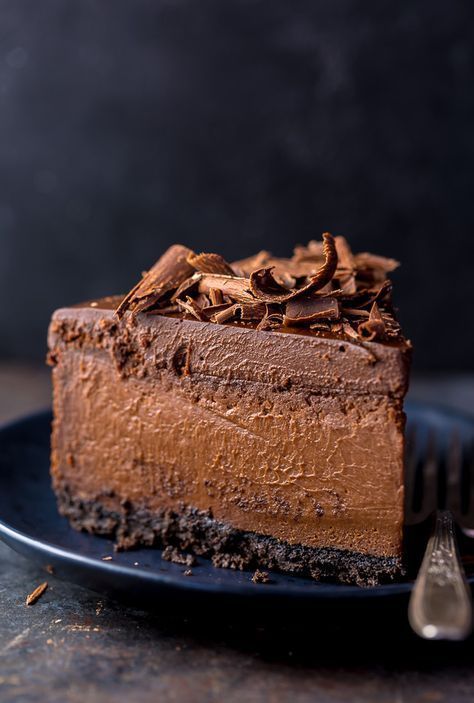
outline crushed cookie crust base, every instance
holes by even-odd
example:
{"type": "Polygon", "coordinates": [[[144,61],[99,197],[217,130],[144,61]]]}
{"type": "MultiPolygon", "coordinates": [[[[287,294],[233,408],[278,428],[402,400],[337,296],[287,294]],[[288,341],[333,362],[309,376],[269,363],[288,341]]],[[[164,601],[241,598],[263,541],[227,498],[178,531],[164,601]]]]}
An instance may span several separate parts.
{"type": "Polygon", "coordinates": [[[144,508],[129,509],[126,513],[108,509],[98,500],[85,501],[73,496],[67,485],[63,484],[55,489],[60,512],[69,519],[73,527],[90,533],[115,537],[117,551],[143,547],[174,548],[211,559],[214,566],[235,569],[265,569],[296,574],[321,581],[370,586],[392,582],[404,575],[402,561],[397,557],[381,557],[328,547],[315,548],[302,545],[293,545],[275,538],[251,532],[244,532],[214,519],[207,513],[187,506],[179,513],[167,510],[152,512],[144,508]]]}

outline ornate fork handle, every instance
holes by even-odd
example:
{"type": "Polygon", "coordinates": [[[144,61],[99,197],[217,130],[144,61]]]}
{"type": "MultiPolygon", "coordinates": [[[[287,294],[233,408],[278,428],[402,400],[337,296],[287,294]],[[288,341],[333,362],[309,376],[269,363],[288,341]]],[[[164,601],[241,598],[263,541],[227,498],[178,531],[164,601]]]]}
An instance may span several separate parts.
{"type": "Polygon", "coordinates": [[[471,594],[459,556],[452,514],[449,510],[437,511],[434,531],[428,543],[420,570],[411,595],[408,613],[410,624],[414,631],[423,638],[430,639],[460,640],[466,638],[472,630],[472,609],[471,594]]]}

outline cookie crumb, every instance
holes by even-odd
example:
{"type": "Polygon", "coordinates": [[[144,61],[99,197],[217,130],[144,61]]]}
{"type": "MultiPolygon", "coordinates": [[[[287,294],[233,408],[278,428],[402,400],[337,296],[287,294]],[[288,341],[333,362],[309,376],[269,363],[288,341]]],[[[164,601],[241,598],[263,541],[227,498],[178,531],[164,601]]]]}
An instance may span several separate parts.
{"type": "Polygon", "coordinates": [[[212,559],[212,563],[214,567],[219,568],[227,568],[235,570],[244,570],[247,565],[247,560],[243,556],[236,554],[217,553],[213,555],[212,559]]]}
{"type": "Polygon", "coordinates": [[[187,569],[182,573],[186,576],[192,576],[193,572],[192,573],[192,569],[187,569]]]}
{"type": "Polygon", "coordinates": [[[32,605],[36,603],[41,597],[48,588],[48,582],[44,582],[38,586],[35,590],[26,597],[26,605],[32,605]]]}
{"type": "Polygon", "coordinates": [[[252,577],[252,581],[255,583],[262,584],[266,584],[270,582],[270,580],[268,572],[262,571],[257,569],[254,573],[252,577]]]}
{"type": "Polygon", "coordinates": [[[190,554],[186,554],[178,549],[171,546],[167,546],[162,553],[162,558],[167,561],[169,561],[178,564],[182,564],[186,566],[190,567],[196,564],[196,560],[194,556],[190,554]]]}
{"type": "Polygon", "coordinates": [[[104,561],[108,561],[112,560],[112,556],[109,555],[107,556],[102,557],[103,562],[104,561]]]}
{"type": "Polygon", "coordinates": [[[49,564],[45,566],[45,570],[51,575],[54,575],[54,567],[51,565],[49,564]]]}

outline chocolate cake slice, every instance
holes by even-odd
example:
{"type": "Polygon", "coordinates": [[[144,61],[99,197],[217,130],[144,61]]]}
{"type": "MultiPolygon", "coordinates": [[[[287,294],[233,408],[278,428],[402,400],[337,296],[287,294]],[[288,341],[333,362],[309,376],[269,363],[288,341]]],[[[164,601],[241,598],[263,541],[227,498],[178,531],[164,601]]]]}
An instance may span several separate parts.
{"type": "Polygon", "coordinates": [[[55,311],[49,330],[49,360],[53,367],[54,401],[51,472],[60,511],[76,528],[99,534],[115,535],[119,550],[142,545],[176,548],[211,558],[216,566],[282,570],[340,582],[368,585],[398,578],[402,571],[404,400],[411,349],[394,317],[388,273],[396,267],[396,261],[366,253],[353,254],[344,238],[325,234],[322,241],[298,247],[290,259],[278,259],[263,251],[253,257],[230,264],[217,254],[197,254],[179,244],[171,247],[125,298],[107,298],[55,311]]]}

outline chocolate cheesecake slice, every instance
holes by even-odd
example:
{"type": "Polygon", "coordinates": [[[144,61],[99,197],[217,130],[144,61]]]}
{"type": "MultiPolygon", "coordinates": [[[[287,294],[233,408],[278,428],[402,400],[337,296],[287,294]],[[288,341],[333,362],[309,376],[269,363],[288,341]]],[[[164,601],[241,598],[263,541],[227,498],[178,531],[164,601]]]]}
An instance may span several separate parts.
{"type": "Polygon", "coordinates": [[[49,360],[53,367],[54,402],[51,471],[59,509],[77,529],[115,536],[119,550],[139,546],[169,546],[211,558],[216,566],[272,569],[308,575],[317,579],[369,585],[398,578],[402,572],[404,401],[411,349],[394,317],[388,273],[398,265],[395,261],[365,253],[353,255],[345,239],[325,234],[322,241],[297,248],[290,259],[276,259],[267,252],[230,264],[216,254],[197,254],[178,244],[169,249],[127,296],[103,299],[55,311],[49,330],[49,360]]]}

